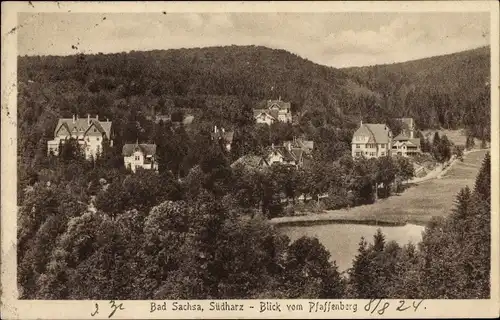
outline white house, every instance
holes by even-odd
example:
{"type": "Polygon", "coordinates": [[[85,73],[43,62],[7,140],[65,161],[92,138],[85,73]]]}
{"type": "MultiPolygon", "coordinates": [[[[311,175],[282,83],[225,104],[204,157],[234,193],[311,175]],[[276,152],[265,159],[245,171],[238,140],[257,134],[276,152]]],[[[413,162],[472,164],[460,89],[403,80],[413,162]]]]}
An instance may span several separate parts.
{"type": "Polygon", "coordinates": [[[262,123],[270,125],[275,122],[282,122],[287,123],[292,122],[291,103],[282,101],[280,96],[278,100],[270,100],[266,101],[264,105],[259,108],[256,108],[253,110],[256,123],[262,123]]]}
{"type": "Polygon", "coordinates": [[[266,162],[270,165],[275,164],[288,165],[297,167],[301,167],[303,164],[304,156],[304,152],[301,148],[297,148],[293,147],[290,143],[285,143],[285,146],[274,146],[274,143],[267,151],[264,158],[266,162]]]}
{"type": "Polygon", "coordinates": [[[276,117],[272,116],[269,111],[265,110],[259,110],[257,113],[255,109],[254,111],[254,115],[256,123],[265,124],[270,125],[276,121],[277,121],[276,117]]]}
{"type": "Polygon", "coordinates": [[[137,168],[141,168],[149,170],[158,170],[158,165],[156,155],[156,151],[157,147],[156,144],[140,144],[137,142],[134,144],[125,144],[122,150],[122,154],[124,158],[124,163],[125,167],[135,172],[137,168]]]}
{"type": "Polygon", "coordinates": [[[360,126],[354,134],[352,140],[352,157],[356,158],[363,156],[367,158],[376,158],[391,155],[392,143],[392,133],[386,124],[375,124],[363,123],[361,120],[360,126]]]}
{"type": "Polygon", "coordinates": [[[402,130],[400,134],[395,137],[393,142],[392,149],[392,155],[401,155],[405,157],[416,155],[421,153],[421,146],[420,139],[415,136],[415,124],[413,118],[400,118],[396,120],[403,122],[402,123],[402,130]]]}
{"type": "Polygon", "coordinates": [[[113,145],[112,136],[112,122],[106,119],[106,121],[99,121],[97,114],[94,119],[87,115],[87,118],[79,118],[75,115],[71,118],[63,118],[59,119],[54,132],[54,139],[47,142],[48,150],[48,155],[52,154],[56,156],[59,154],[59,147],[60,143],[64,143],[68,139],[73,138],[77,140],[79,145],[83,149],[86,159],[95,158],[98,154],[102,152],[102,145],[103,139],[108,139],[111,147],[113,145]]]}

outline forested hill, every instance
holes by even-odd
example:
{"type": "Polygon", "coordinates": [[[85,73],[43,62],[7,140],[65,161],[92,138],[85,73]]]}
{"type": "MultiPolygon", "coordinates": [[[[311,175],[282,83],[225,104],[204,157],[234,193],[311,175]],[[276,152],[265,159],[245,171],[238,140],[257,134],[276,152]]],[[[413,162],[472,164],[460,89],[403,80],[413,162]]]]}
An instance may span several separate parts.
{"type": "Polygon", "coordinates": [[[84,116],[88,113],[113,119],[123,140],[148,139],[142,135],[145,130],[124,125],[137,120],[142,126],[147,114],[154,108],[156,112],[168,113],[180,108],[189,110],[205,119],[205,123],[215,122],[236,126],[252,117],[250,109],[261,99],[275,99],[279,97],[292,103],[292,110],[300,114],[301,128],[321,127],[327,125],[353,130],[360,120],[383,122],[393,117],[413,116],[421,128],[435,127],[456,128],[466,126],[474,128],[474,134],[480,138],[483,134],[479,129],[489,128],[489,95],[487,86],[489,68],[489,53],[487,48],[399,64],[360,68],[338,69],[319,65],[286,51],[257,46],[217,47],[90,55],[19,57],[18,64],[19,95],[18,100],[19,130],[19,151],[29,157],[42,148],[47,138],[51,138],[58,116],[70,117],[74,113],[84,116]]]}
{"type": "MultiPolygon", "coordinates": [[[[255,46],[229,46],[186,49],[160,50],[112,54],[82,55],[63,57],[46,56],[42,57],[19,57],[19,81],[25,81],[29,79],[37,83],[57,82],[61,85],[76,81],[91,93],[116,91],[117,97],[142,96],[160,97],[217,95],[222,96],[245,96],[256,99],[279,98],[291,101],[297,109],[305,105],[310,109],[319,108],[323,110],[332,108],[336,100],[340,99],[343,93],[341,89],[347,78],[346,74],[340,70],[319,65],[283,50],[277,50],[255,46]]],[[[75,89],[66,86],[66,90],[75,89]]]]}
{"type": "MultiPolygon", "coordinates": [[[[476,136],[481,137],[482,133],[480,127],[489,130],[490,106],[489,94],[490,72],[490,47],[482,47],[476,49],[445,55],[399,63],[362,67],[346,68],[342,70],[355,80],[357,84],[380,94],[385,108],[391,112],[400,113],[415,117],[420,125],[438,126],[448,128],[468,126],[472,128],[476,136]]],[[[490,134],[485,132],[487,140],[490,134]]]]}

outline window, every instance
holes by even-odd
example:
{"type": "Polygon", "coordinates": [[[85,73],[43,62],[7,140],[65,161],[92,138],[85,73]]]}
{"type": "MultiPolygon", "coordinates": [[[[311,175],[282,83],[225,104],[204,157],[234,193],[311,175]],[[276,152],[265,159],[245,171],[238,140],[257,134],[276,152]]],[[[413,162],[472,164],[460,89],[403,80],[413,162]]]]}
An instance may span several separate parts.
{"type": "Polygon", "coordinates": [[[94,127],[93,132],[97,132],[96,127],[95,129],[94,127]]]}
{"type": "Polygon", "coordinates": [[[95,139],[98,141],[101,139],[98,137],[95,139]]]}
{"type": "Polygon", "coordinates": [[[356,144],[356,148],[359,149],[360,148],[360,144],[356,144]]]}
{"type": "Polygon", "coordinates": [[[358,157],[362,155],[362,153],[361,152],[357,152],[354,154],[358,157]]]}
{"type": "Polygon", "coordinates": [[[381,148],[384,149],[385,149],[385,144],[381,144],[381,148]]]}
{"type": "Polygon", "coordinates": [[[385,152],[381,152],[381,156],[385,156],[385,152]]]}
{"type": "Polygon", "coordinates": [[[374,157],[376,155],[374,154],[376,153],[372,152],[371,151],[370,156],[374,157]]]}
{"type": "Polygon", "coordinates": [[[140,156],[138,155],[135,156],[135,161],[139,161],[140,160],[140,156]]]}

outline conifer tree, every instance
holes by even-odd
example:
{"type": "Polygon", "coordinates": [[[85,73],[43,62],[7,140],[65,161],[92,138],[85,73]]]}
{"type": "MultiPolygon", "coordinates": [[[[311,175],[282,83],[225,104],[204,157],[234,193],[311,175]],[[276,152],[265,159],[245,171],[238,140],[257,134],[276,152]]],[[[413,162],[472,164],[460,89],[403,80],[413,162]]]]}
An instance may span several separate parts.
{"type": "Polygon", "coordinates": [[[362,237],[360,243],[359,241],[358,253],[354,259],[352,268],[348,270],[349,276],[349,285],[351,293],[353,297],[361,299],[366,298],[373,298],[371,295],[371,285],[370,258],[369,260],[370,251],[364,238],[362,237]]]}
{"type": "Polygon", "coordinates": [[[490,173],[491,167],[490,169],[491,164],[490,153],[488,152],[485,156],[484,160],[483,160],[481,168],[475,182],[474,191],[481,199],[485,201],[489,204],[490,203],[491,171],[490,173]]]}
{"type": "Polygon", "coordinates": [[[453,210],[452,219],[456,222],[463,221],[467,216],[471,198],[471,193],[470,189],[467,185],[465,188],[461,189],[461,190],[457,196],[457,198],[455,202],[455,207],[453,210]]]}

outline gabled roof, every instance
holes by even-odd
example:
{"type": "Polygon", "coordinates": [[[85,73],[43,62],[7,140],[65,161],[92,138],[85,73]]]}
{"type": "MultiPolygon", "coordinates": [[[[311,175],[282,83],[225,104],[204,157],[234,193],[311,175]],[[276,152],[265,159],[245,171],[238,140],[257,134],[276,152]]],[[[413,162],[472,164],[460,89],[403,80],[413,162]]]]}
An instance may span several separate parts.
{"type": "Polygon", "coordinates": [[[395,147],[403,146],[403,145],[415,147],[420,147],[420,139],[416,139],[412,138],[414,139],[400,140],[396,141],[394,144],[395,147]]]}
{"type": "Polygon", "coordinates": [[[415,145],[420,147],[421,143],[420,139],[418,138],[410,138],[409,141],[411,143],[414,145],[415,145]]]}
{"type": "Polygon", "coordinates": [[[100,121],[96,118],[90,118],[90,120],[87,118],[60,118],[57,124],[54,132],[54,136],[57,136],[57,134],[62,127],[66,129],[69,133],[77,135],[87,133],[88,129],[94,125],[100,135],[105,134],[108,139],[110,138],[112,121],[100,121]]]}
{"type": "Polygon", "coordinates": [[[284,109],[286,110],[291,108],[291,103],[289,102],[285,102],[281,100],[267,100],[267,108],[269,108],[269,109],[275,106],[278,106],[279,109],[284,109]]]}
{"type": "Polygon", "coordinates": [[[272,155],[273,153],[277,153],[281,155],[282,156],[284,161],[289,162],[294,161],[299,162],[303,159],[304,152],[302,149],[298,148],[290,148],[290,151],[287,147],[281,146],[273,146],[267,149],[267,153],[268,157],[272,155]]]}
{"type": "Polygon", "coordinates": [[[290,110],[291,106],[291,102],[285,102],[281,100],[269,100],[265,101],[261,101],[253,110],[254,110],[254,117],[255,117],[260,114],[260,113],[265,112],[269,114],[270,112],[274,112],[277,114],[275,115],[271,114],[271,116],[277,118],[279,111],[286,111],[290,110]]]}
{"type": "Polygon", "coordinates": [[[137,144],[125,144],[122,149],[122,155],[127,157],[132,155],[133,153],[137,151],[141,151],[144,155],[149,156],[153,156],[156,154],[156,150],[157,148],[156,144],[139,144],[135,143],[137,144]]]}
{"type": "Polygon", "coordinates": [[[307,149],[311,151],[314,149],[314,141],[310,140],[298,140],[299,143],[303,145],[301,146],[305,149],[307,149]]]}
{"type": "Polygon", "coordinates": [[[238,165],[243,165],[245,168],[250,169],[259,169],[268,165],[267,161],[262,157],[255,155],[248,154],[250,155],[245,155],[239,158],[234,162],[231,164],[231,168],[235,168],[238,165]]]}
{"type": "Polygon", "coordinates": [[[420,146],[420,139],[418,138],[410,138],[407,134],[403,133],[400,134],[394,138],[394,141],[404,142],[407,141],[414,145],[419,146],[420,146]]]}
{"type": "Polygon", "coordinates": [[[300,162],[302,159],[304,152],[301,148],[292,148],[290,152],[293,156],[295,159],[295,160],[300,162]]]}
{"type": "Polygon", "coordinates": [[[369,138],[368,143],[389,143],[390,139],[389,138],[390,129],[384,124],[374,124],[364,123],[355,131],[353,138],[354,143],[354,137],[359,136],[368,136],[369,138]]]}
{"type": "Polygon", "coordinates": [[[253,110],[254,114],[254,119],[262,114],[266,115],[272,118],[274,119],[272,120],[277,120],[278,118],[278,113],[276,110],[260,109],[255,109],[253,110]]]}
{"type": "Polygon", "coordinates": [[[405,133],[402,132],[393,139],[395,141],[405,141],[409,139],[409,135],[408,137],[405,133]]]}

